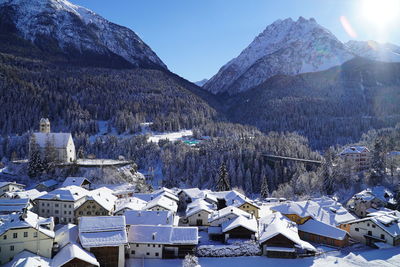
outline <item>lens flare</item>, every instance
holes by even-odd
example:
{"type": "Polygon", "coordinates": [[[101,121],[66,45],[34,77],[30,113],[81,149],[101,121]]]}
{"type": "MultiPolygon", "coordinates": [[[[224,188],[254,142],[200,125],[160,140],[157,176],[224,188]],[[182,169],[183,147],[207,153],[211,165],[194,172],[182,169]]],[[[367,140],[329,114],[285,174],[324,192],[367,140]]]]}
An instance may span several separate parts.
{"type": "Polygon", "coordinates": [[[396,22],[400,13],[400,0],[361,0],[360,3],[360,10],[362,15],[366,21],[370,22],[374,26],[383,28],[387,26],[392,23],[396,22]]]}
{"type": "Polygon", "coordinates": [[[345,16],[341,16],[340,19],[340,23],[341,21],[342,26],[348,35],[352,38],[357,38],[357,34],[346,17],[345,16]]]}

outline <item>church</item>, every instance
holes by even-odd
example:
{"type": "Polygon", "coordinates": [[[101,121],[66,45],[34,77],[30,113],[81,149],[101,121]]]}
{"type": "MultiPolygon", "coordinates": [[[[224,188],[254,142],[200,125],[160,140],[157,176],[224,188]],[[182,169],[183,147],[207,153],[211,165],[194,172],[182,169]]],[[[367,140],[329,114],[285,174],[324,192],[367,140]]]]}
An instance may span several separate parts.
{"type": "Polygon", "coordinates": [[[55,154],[57,163],[58,162],[64,163],[69,162],[74,162],[76,159],[76,155],[75,146],[72,137],[71,133],[52,133],[50,129],[50,122],[48,118],[42,118],[40,121],[40,131],[32,134],[43,156],[46,150],[46,145],[50,144],[54,147],[56,152],[55,154]]]}

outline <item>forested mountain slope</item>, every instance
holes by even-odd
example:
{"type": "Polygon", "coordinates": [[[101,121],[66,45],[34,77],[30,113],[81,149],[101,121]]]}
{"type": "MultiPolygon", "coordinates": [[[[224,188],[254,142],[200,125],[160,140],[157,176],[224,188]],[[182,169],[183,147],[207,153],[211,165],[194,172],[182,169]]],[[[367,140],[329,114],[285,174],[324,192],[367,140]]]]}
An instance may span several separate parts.
{"type": "Polygon", "coordinates": [[[229,97],[224,100],[228,107],[227,113],[233,121],[253,125],[265,132],[272,131],[295,131],[309,138],[311,145],[316,148],[320,148],[335,144],[344,144],[353,142],[359,139],[363,133],[373,128],[377,129],[384,127],[393,126],[400,121],[400,63],[386,63],[373,61],[361,58],[356,58],[342,65],[323,72],[309,73],[292,76],[278,75],[271,78],[259,86],[233,97],[229,97]]]}

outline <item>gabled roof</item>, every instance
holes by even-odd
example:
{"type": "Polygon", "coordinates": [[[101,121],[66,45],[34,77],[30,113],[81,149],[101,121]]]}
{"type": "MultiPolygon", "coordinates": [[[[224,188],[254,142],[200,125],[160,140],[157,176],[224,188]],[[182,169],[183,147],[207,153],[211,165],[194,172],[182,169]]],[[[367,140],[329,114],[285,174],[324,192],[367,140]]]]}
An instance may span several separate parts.
{"type": "Polygon", "coordinates": [[[131,198],[126,198],[118,199],[116,202],[116,208],[114,213],[116,213],[120,211],[125,209],[128,210],[142,210],[147,204],[147,202],[141,199],[134,197],[129,197],[131,198]]]}
{"type": "Polygon", "coordinates": [[[232,206],[229,206],[217,211],[215,211],[209,215],[209,217],[208,221],[211,222],[222,218],[232,214],[233,215],[237,217],[240,216],[244,216],[250,218],[252,215],[236,207],[232,206]]]}
{"type": "Polygon", "coordinates": [[[346,147],[340,154],[340,155],[351,154],[359,154],[365,152],[370,152],[370,151],[367,147],[363,146],[349,146],[351,147],[346,147]]]}
{"type": "Polygon", "coordinates": [[[330,198],[326,197],[321,198],[315,198],[307,201],[287,202],[271,207],[271,210],[278,211],[284,215],[289,214],[296,214],[301,217],[307,217],[309,216],[315,219],[330,225],[335,226],[339,225],[346,222],[351,221],[356,218],[351,214],[339,203],[330,198]]]}
{"type": "Polygon", "coordinates": [[[159,206],[161,207],[169,210],[175,212],[177,211],[177,203],[173,200],[164,196],[165,195],[161,195],[148,202],[144,209],[150,209],[154,207],[159,206]]]}
{"type": "Polygon", "coordinates": [[[222,222],[221,229],[223,233],[224,233],[236,228],[241,227],[245,228],[250,231],[256,233],[258,232],[258,228],[257,221],[255,218],[250,218],[242,216],[238,216],[238,217],[232,220],[229,220],[223,223],[222,222]]]}
{"type": "Polygon", "coordinates": [[[0,188],[1,188],[10,184],[17,185],[15,186],[25,187],[25,185],[14,182],[10,182],[8,181],[6,182],[0,182],[0,188]]]}
{"type": "Polygon", "coordinates": [[[174,221],[174,216],[172,212],[170,211],[148,211],[144,210],[140,211],[136,210],[130,210],[132,211],[127,211],[123,214],[126,219],[126,224],[129,225],[173,225],[174,221]]]}
{"type": "Polygon", "coordinates": [[[0,199],[0,213],[4,213],[21,212],[24,210],[22,209],[27,209],[30,205],[30,199],[26,198],[24,199],[0,199]]]}
{"type": "Polygon", "coordinates": [[[108,211],[112,211],[114,208],[115,202],[117,199],[116,195],[115,197],[112,190],[105,187],[101,187],[91,191],[88,191],[88,195],[86,196],[86,200],[92,200],[96,202],[101,206],[108,211]]]}
{"type": "Polygon", "coordinates": [[[298,225],[298,229],[301,231],[321,236],[325,236],[334,239],[340,240],[344,240],[347,234],[347,232],[334,226],[327,224],[323,222],[312,219],[308,219],[304,224],[298,225]]]}
{"type": "Polygon", "coordinates": [[[189,188],[187,189],[182,189],[179,193],[179,194],[182,193],[186,194],[190,199],[194,200],[203,197],[203,191],[198,188],[189,188]]]}
{"type": "Polygon", "coordinates": [[[198,245],[198,227],[184,227],[162,226],[158,226],[132,225],[129,230],[129,243],[138,243],[157,244],[180,245],[198,245]]]}
{"type": "Polygon", "coordinates": [[[74,243],[70,243],[61,249],[53,258],[51,267],[60,267],[75,259],[78,259],[91,265],[97,266],[101,266],[93,254],[85,250],[79,245],[74,243]]]}
{"type": "Polygon", "coordinates": [[[38,184],[38,185],[42,185],[46,187],[52,187],[58,184],[58,181],[57,181],[53,179],[48,179],[50,180],[43,181],[38,184]]]}
{"type": "Polygon", "coordinates": [[[79,238],[81,243],[83,247],[104,247],[117,246],[128,243],[127,242],[126,225],[124,216],[98,216],[94,217],[79,217],[79,238]]]}
{"type": "Polygon", "coordinates": [[[17,267],[15,266],[22,267],[50,267],[51,265],[52,260],[49,258],[43,257],[26,250],[24,250],[14,256],[12,260],[4,265],[2,266],[5,267],[17,267]]]}
{"type": "Polygon", "coordinates": [[[368,188],[358,193],[353,196],[354,199],[361,199],[366,201],[370,201],[376,198],[384,202],[385,203],[396,203],[393,192],[383,186],[374,186],[376,187],[368,188]]]}
{"type": "Polygon", "coordinates": [[[36,198],[44,195],[48,193],[45,191],[41,192],[36,189],[29,189],[31,190],[22,191],[18,191],[8,192],[4,193],[4,196],[8,198],[20,198],[20,199],[24,198],[28,198],[31,200],[35,200],[36,198]]]}
{"type": "Polygon", "coordinates": [[[276,236],[280,234],[284,236],[296,244],[300,248],[312,251],[316,251],[316,248],[309,243],[305,241],[301,240],[298,234],[298,230],[297,225],[293,222],[289,220],[279,212],[276,212],[264,217],[260,219],[259,226],[260,224],[260,244],[261,244],[276,236]]]}
{"type": "Polygon", "coordinates": [[[38,146],[43,148],[46,147],[46,141],[49,140],[49,142],[53,143],[54,141],[54,147],[57,148],[66,148],[70,139],[72,142],[72,137],[71,133],[47,133],[37,132],[32,134],[35,136],[36,142],[38,146]]]}
{"type": "Polygon", "coordinates": [[[62,227],[55,232],[55,237],[54,242],[58,243],[59,247],[61,248],[65,246],[70,243],[76,243],[78,239],[78,235],[79,231],[78,230],[78,226],[73,224],[67,224],[62,227]]]}
{"type": "Polygon", "coordinates": [[[54,231],[44,228],[44,225],[52,224],[53,218],[43,218],[32,212],[28,211],[26,213],[26,218],[24,218],[22,214],[14,213],[6,216],[2,216],[2,220],[0,220],[0,235],[4,234],[7,231],[13,229],[27,228],[31,228],[38,229],[42,233],[52,238],[56,237],[54,231]]]}
{"type": "Polygon", "coordinates": [[[75,186],[68,186],[70,187],[60,188],[52,191],[44,195],[37,198],[37,200],[51,200],[70,201],[75,201],[89,195],[89,191],[81,187],[75,186]]]}
{"type": "Polygon", "coordinates": [[[74,185],[79,186],[81,186],[85,184],[89,184],[91,183],[87,178],[83,177],[67,177],[64,181],[61,187],[65,187],[74,185]]]}
{"type": "Polygon", "coordinates": [[[195,202],[189,203],[193,205],[188,206],[186,212],[186,217],[189,217],[201,211],[204,211],[208,213],[212,213],[213,211],[210,204],[201,199],[197,199],[195,202]]]}
{"type": "Polygon", "coordinates": [[[396,211],[384,212],[386,211],[383,211],[375,213],[380,215],[367,217],[365,218],[353,221],[353,223],[356,223],[366,221],[371,221],[375,223],[376,225],[389,234],[393,237],[396,237],[400,235],[400,212],[396,211]]]}

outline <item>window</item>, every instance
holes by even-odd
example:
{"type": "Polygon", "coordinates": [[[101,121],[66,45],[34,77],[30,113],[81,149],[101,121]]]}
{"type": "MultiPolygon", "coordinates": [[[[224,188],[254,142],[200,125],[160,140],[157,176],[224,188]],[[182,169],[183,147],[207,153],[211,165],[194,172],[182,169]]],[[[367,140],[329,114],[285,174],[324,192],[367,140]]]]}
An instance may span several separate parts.
{"type": "Polygon", "coordinates": [[[41,206],[45,206],[45,202],[44,204],[42,201],[41,206]]]}
{"type": "Polygon", "coordinates": [[[91,212],[89,211],[88,210],[87,215],[91,215],[91,212]]]}
{"type": "Polygon", "coordinates": [[[156,251],[155,256],[158,257],[159,255],[158,251],[157,253],[156,251]]]}
{"type": "Polygon", "coordinates": [[[82,215],[84,213],[81,211],[79,211],[79,215],[82,215]]]}
{"type": "Polygon", "coordinates": [[[372,224],[372,228],[376,228],[376,225],[374,224],[372,224]]]}
{"type": "Polygon", "coordinates": [[[66,206],[68,205],[64,204],[64,208],[68,207],[66,206]]]}
{"type": "Polygon", "coordinates": [[[147,251],[146,255],[150,255],[149,251],[148,253],[147,251]]]}
{"type": "Polygon", "coordinates": [[[372,231],[368,231],[368,235],[371,236],[372,236],[372,231]]]}
{"type": "Polygon", "coordinates": [[[45,211],[45,209],[42,209],[42,213],[46,212],[45,211]]]}
{"type": "Polygon", "coordinates": [[[10,251],[14,251],[14,245],[11,245],[10,247],[10,251]]]}
{"type": "Polygon", "coordinates": [[[28,237],[28,232],[24,232],[24,237],[28,237]]]}
{"type": "Polygon", "coordinates": [[[355,231],[359,232],[359,228],[355,228],[355,231]]]}
{"type": "Polygon", "coordinates": [[[64,215],[68,214],[66,213],[68,212],[64,211],[64,215]]]}
{"type": "Polygon", "coordinates": [[[158,247],[161,247],[161,245],[158,245],[158,247]]]}
{"type": "Polygon", "coordinates": [[[139,244],[136,244],[136,247],[139,247],[139,244]]]}
{"type": "Polygon", "coordinates": [[[68,221],[71,222],[72,222],[71,218],[68,218],[68,221]]]}
{"type": "Polygon", "coordinates": [[[198,217],[202,216],[200,215],[202,214],[198,214],[198,217]]]}
{"type": "Polygon", "coordinates": [[[36,232],[34,232],[33,235],[34,238],[37,238],[38,237],[38,233],[36,232]]]}
{"type": "Polygon", "coordinates": [[[55,207],[59,207],[59,204],[55,204],[55,207]]]}
{"type": "Polygon", "coordinates": [[[47,203],[47,207],[51,206],[49,205],[51,204],[47,203]]]}
{"type": "Polygon", "coordinates": [[[5,241],[7,239],[7,235],[4,235],[3,238],[5,241]]]}
{"type": "Polygon", "coordinates": [[[131,253],[132,254],[134,255],[135,254],[135,250],[132,250],[131,253]]]}
{"type": "Polygon", "coordinates": [[[153,247],[156,247],[155,243],[154,245],[153,243],[153,247]]]}
{"type": "Polygon", "coordinates": [[[13,238],[18,238],[18,233],[13,233],[13,238]]]}
{"type": "Polygon", "coordinates": [[[69,205],[69,209],[70,208],[73,206],[69,205]]]}
{"type": "Polygon", "coordinates": [[[71,211],[70,211],[67,213],[71,215],[71,211]]]}
{"type": "Polygon", "coordinates": [[[150,247],[150,244],[148,244],[148,247],[150,247]]]}
{"type": "Polygon", "coordinates": [[[385,235],[383,234],[381,234],[381,239],[385,239],[385,235]]]}
{"type": "Polygon", "coordinates": [[[59,214],[59,211],[57,210],[55,210],[55,214],[59,214]]]}

